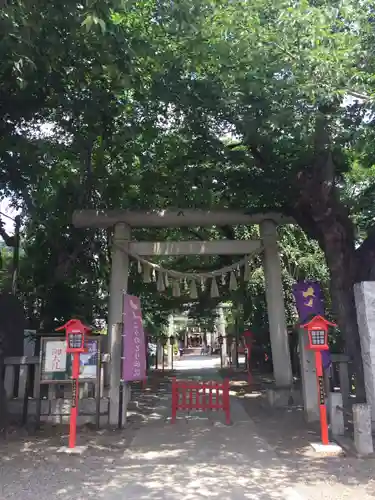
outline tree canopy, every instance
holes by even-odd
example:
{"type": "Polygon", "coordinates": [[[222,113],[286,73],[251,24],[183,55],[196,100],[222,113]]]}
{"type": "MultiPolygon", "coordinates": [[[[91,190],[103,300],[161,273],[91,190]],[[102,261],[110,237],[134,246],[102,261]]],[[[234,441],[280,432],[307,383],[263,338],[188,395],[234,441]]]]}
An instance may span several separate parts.
{"type": "MultiPolygon", "coordinates": [[[[19,1],[5,6],[0,13],[0,103],[0,175],[3,197],[10,197],[22,211],[24,255],[21,262],[20,290],[30,321],[47,330],[58,319],[75,314],[105,317],[108,286],[110,234],[104,231],[76,230],[71,223],[74,208],[164,208],[174,206],[197,208],[238,208],[250,213],[273,209],[294,217],[297,225],[280,230],[288,319],[294,318],[289,286],[295,278],[316,278],[331,290],[327,299],[344,337],[346,348],[361,373],[359,338],[354,305],[353,283],[374,278],[374,203],[373,133],[374,17],[372,1],[209,0],[168,2],[151,0],[82,3],[71,0],[59,3],[19,1]]],[[[237,227],[166,231],[136,231],[136,239],[241,237],[246,239],[252,234],[237,227]]],[[[155,296],[151,286],[143,286],[134,272],[133,290],[142,295],[151,323],[162,323],[166,312],[181,305],[170,296],[155,296]]],[[[245,294],[247,320],[267,324],[262,273],[256,270],[245,294]]],[[[187,259],[177,264],[193,268],[198,262],[187,259]]],[[[207,297],[199,301],[202,312],[209,305],[207,297]]],[[[3,229],[4,241],[12,243],[3,229]]]]}

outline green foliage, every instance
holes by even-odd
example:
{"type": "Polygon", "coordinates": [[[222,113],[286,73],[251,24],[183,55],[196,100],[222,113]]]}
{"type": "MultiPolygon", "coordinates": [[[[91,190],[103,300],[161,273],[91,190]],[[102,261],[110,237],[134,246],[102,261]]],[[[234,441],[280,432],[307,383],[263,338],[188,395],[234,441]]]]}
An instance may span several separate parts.
{"type": "Polygon", "coordinates": [[[0,242],[0,290],[4,292],[4,290],[8,292],[11,288],[12,278],[12,249],[6,246],[0,242]]]}
{"type": "MultiPolygon", "coordinates": [[[[251,212],[273,209],[294,215],[304,232],[297,225],[279,229],[288,322],[296,321],[290,284],[297,279],[316,279],[323,284],[329,308],[329,278],[337,282],[329,237],[333,234],[348,234],[347,247],[366,240],[373,222],[373,162],[372,101],[344,103],[349,92],[373,92],[374,62],[371,2],[320,2],[277,0],[186,1],[170,2],[147,0],[78,3],[73,1],[32,3],[26,0],[7,5],[0,13],[0,99],[4,107],[0,122],[0,177],[3,196],[11,196],[15,204],[23,209],[24,220],[20,291],[30,321],[46,331],[69,316],[80,315],[90,321],[105,316],[110,262],[109,245],[111,234],[98,230],[76,230],[70,224],[75,207],[161,209],[173,206],[200,208],[236,208],[251,212]],[[361,230],[352,238],[350,216],[361,230]],[[323,258],[332,255],[327,267],[323,258]],[[346,227],[336,232],[338,222],[346,227]]],[[[236,326],[249,322],[266,332],[267,322],[261,259],[255,258],[250,283],[232,295],[223,289],[221,298],[234,303],[236,326]]],[[[156,293],[154,284],[144,285],[133,267],[129,291],[141,296],[148,330],[154,334],[161,331],[169,312],[190,303],[186,293],[180,300],[156,293]]],[[[176,229],[170,230],[135,230],[135,239],[246,238],[257,237],[257,228],[176,229]]],[[[166,266],[187,270],[220,267],[232,261],[221,257],[206,259],[200,257],[162,260],[166,266]]],[[[205,293],[190,312],[211,327],[209,319],[216,304],[205,293]]]]}

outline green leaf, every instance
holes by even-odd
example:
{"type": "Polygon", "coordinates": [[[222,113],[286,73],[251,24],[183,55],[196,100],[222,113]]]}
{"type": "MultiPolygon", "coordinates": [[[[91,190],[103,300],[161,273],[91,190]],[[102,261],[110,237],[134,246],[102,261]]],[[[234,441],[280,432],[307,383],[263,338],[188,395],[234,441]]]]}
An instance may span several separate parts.
{"type": "Polygon", "coordinates": [[[94,22],[94,17],[91,15],[87,15],[85,19],[84,20],[81,25],[85,27],[87,31],[90,31],[94,22]]]}

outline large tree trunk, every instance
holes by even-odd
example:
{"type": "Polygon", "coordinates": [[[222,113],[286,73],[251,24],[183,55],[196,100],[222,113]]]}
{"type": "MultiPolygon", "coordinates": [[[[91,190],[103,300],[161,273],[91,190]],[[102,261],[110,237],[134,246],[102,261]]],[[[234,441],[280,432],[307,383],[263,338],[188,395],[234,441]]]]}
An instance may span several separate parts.
{"type": "Polygon", "coordinates": [[[349,228],[348,232],[337,219],[333,224],[323,225],[324,250],[331,277],[330,283],[330,287],[333,311],[345,339],[345,351],[351,357],[355,369],[356,379],[356,394],[359,402],[365,401],[364,377],[359,334],[354,297],[354,286],[356,274],[356,260],[353,237],[349,228]]]}
{"type": "MultiPolygon", "coordinates": [[[[296,217],[303,229],[317,238],[325,255],[330,274],[330,286],[332,305],[334,317],[342,333],[345,345],[345,350],[352,360],[356,379],[356,394],[359,401],[365,401],[364,381],[359,332],[358,328],[354,296],[354,285],[357,280],[360,264],[354,246],[354,233],[352,224],[349,217],[332,196],[328,204],[324,203],[319,204],[319,211],[312,205],[304,206],[296,217]]],[[[310,191],[316,202],[323,201],[318,189],[310,191]]]]}
{"type": "Polygon", "coordinates": [[[4,372],[4,361],[3,338],[3,334],[4,333],[0,332],[0,437],[6,437],[7,423],[8,419],[7,402],[5,391],[3,374],[4,372]]]}
{"type": "Polygon", "coordinates": [[[326,117],[318,114],[316,125],[315,150],[315,159],[311,166],[301,171],[298,177],[300,193],[294,209],[295,218],[306,232],[317,239],[325,255],[331,278],[330,283],[333,312],[344,339],[346,352],[352,359],[356,376],[356,392],[359,400],[365,400],[364,381],[359,332],[358,328],[354,298],[354,285],[358,276],[358,267],[361,263],[356,254],[355,246],[355,232],[348,210],[339,198],[335,183],[335,166],[332,157],[326,117]]]}

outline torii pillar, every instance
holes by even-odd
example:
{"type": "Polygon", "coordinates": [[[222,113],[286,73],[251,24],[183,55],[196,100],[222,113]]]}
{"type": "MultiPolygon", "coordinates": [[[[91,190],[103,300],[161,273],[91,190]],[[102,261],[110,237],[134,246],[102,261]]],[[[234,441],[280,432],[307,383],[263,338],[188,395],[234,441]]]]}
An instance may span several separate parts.
{"type": "MultiPolygon", "coordinates": [[[[122,331],[116,325],[123,323],[123,296],[127,291],[128,287],[129,265],[129,255],[121,249],[125,249],[129,244],[131,233],[130,227],[124,223],[117,223],[114,228],[114,233],[112,249],[112,259],[110,280],[109,295],[108,332],[108,350],[110,354],[109,370],[106,378],[109,383],[109,426],[117,426],[119,423],[119,411],[120,403],[119,399],[120,391],[122,365],[121,360],[122,352],[121,348],[122,344],[122,331]]],[[[127,403],[130,399],[129,386],[124,382],[123,393],[122,420],[121,424],[125,423],[126,415],[127,403]]]]}
{"type": "Polygon", "coordinates": [[[223,339],[223,343],[220,347],[220,354],[222,361],[224,367],[228,366],[227,350],[226,333],[226,324],[223,306],[223,304],[219,304],[216,309],[216,321],[215,321],[218,332],[218,336],[221,335],[223,339]]]}
{"type": "Polygon", "coordinates": [[[284,296],[282,281],[281,264],[277,240],[277,228],[276,223],[272,220],[265,219],[260,224],[260,234],[263,242],[264,252],[264,268],[266,291],[266,296],[269,324],[274,376],[276,386],[281,388],[291,387],[293,381],[285,313],[284,296]]]}
{"type": "Polygon", "coordinates": [[[167,351],[167,355],[168,369],[172,369],[173,367],[173,357],[174,347],[170,342],[170,338],[175,336],[174,323],[174,315],[170,314],[168,318],[168,334],[167,351]]]}

